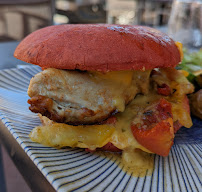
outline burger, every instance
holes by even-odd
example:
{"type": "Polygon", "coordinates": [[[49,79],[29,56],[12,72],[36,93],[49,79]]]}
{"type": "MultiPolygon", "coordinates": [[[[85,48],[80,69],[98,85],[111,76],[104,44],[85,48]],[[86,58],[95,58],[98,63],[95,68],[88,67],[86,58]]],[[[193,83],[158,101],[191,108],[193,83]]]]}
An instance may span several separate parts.
{"type": "Polygon", "coordinates": [[[183,73],[175,69],[182,59],[182,47],[180,43],[174,42],[171,38],[155,29],[143,26],[98,24],[67,24],[47,27],[34,32],[25,38],[17,47],[14,54],[16,58],[32,64],[38,65],[43,69],[31,79],[28,90],[30,110],[40,115],[42,125],[35,127],[29,137],[34,141],[52,147],[61,148],[66,146],[84,148],[88,151],[94,151],[98,150],[118,152],[122,152],[122,158],[129,162],[133,159],[137,151],[167,156],[173,144],[175,134],[180,127],[184,126],[188,128],[193,125],[190,117],[189,104],[186,95],[193,92],[193,86],[188,82],[183,73]]]}

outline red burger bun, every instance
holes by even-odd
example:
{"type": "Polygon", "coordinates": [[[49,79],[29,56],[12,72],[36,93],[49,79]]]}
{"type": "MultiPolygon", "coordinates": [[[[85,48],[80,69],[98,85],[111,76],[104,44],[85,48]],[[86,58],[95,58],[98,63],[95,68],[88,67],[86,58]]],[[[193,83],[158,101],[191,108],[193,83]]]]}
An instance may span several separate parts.
{"type": "Polygon", "coordinates": [[[16,58],[32,64],[38,65],[44,68],[53,68],[74,70],[75,69],[93,71],[101,71],[105,72],[109,71],[130,70],[144,70],[156,68],[175,67],[180,61],[180,53],[174,41],[165,34],[158,31],[152,28],[142,26],[122,25],[98,24],[89,24],[85,25],[81,24],[68,24],[66,25],[60,25],[50,26],[36,31],[27,36],[18,46],[15,51],[14,55],[16,58]]]}

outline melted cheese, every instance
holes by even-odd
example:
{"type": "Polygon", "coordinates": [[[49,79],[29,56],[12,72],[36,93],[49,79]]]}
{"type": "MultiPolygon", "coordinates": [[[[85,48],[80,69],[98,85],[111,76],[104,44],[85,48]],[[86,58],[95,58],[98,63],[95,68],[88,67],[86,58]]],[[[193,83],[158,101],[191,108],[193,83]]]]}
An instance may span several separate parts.
{"type": "Polygon", "coordinates": [[[131,175],[135,177],[143,177],[147,175],[148,176],[152,175],[152,174],[154,167],[154,156],[153,154],[144,152],[140,150],[136,149],[137,150],[128,151],[130,150],[124,151],[122,152],[122,156],[118,153],[113,153],[109,152],[99,151],[93,152],[96,154],[105,158],[107,157],[107,158],[111,159],[122,169],[129,175],[131,175]]]}
{"type": "Polygon", "coordinates": [[[42,118],[45,125],[34,128],[30,135],[31,140],[48,146],[60,148],[66,146],[74,147],[87,148],[94,150],[105,145],[109,142],[113,143],[117,147],[123,150],[121,159],[120,163],[132,174],[136,176],[143,176],[146,174],[146,170],[153,170],[153,158],[150,151],[138,143],[132,134],[130,125],[134,118],[142,110],[151,102],[157,100],[159,96],[150,94],[149,96],[145,96],[139,95],[127,106],[124,112],[115,115],[117,119],[116,125],[97,125],[73,126],[65,124],[59,123],[55,123],[47,118],[45,117],[42,118]]]}
{"type": "Polygon", "coordinates": [[[180,124],[187,128],[189,128],[193,125],[190,114],[189,110],[187,110],[185,106],[187,105],[184,94],[183,96],[177,97],[173,96],[168,98],[168,101],[171,102],[172,106],[173,121],[176,122],[174,121],[179,121],[180,124]]]}
{"type": "Polygon", "coordinates": [[[115,128],[111,125],[97,125],[75,126],[59,123],[55,123],[47,122],[47,125],[41,126],[39,126],[33,129],[33,130],[30,134],[31,139],[34,141],[48,146],[61,148],[66,146],[84,148],[88,148],[92,150],[94,150],[107,144],[110,140],[115,128]]]}
{"type": "Polygon", "coordinates": [[[177,47],[180,53],[181,61],[182,61],[184,56],[183,51],[183,47],[182,43],[178,42],[175,42],[175,44],[177,47]]]}
{"type": "Polygon", "coordinates": [[[179,121],[181,125],[185,126],[185,127],[189,128],[192,126],[192,122],[189,111],[188,102],[185,97],[185,95],[193,92],[194,91],[194,87],[187,79],[182,72],[171,68],[166,68],[168,69],[162,69],[158,70],[160,71],[162,75],[160,76],[156,76],[155,82],[161,82],[158,84],[162,84],[164,82],[168,85],[170,86],[171,90],[173,90],[173,94],[169,96],[165,97],[170,103],[171,101],[172,107],[173,121],[179,121]]]}
{"type": "MultiPolygon", "coordinates": [[[[126,108],[124,112],[119,114],[115,115],[117,118],[117,122],[115,125],[115,131],[111,139],[111,141],[114,145],[120,149],[125,150],[132,150],[138,148],[144,151],[149,152],[151,152],[137,142],[132,133],[131,128],[131,123],[138,114],[139,113],[144,110],[145,107],[149,105],[149,103],[154,102],[152,101],[158,100],[159,96],[157,95],[148,94],[150,95],[148,96],[138,95],[126,108]]],[[[138,121],[139,119],[135,120],[138,121]]]]}
{"type": "Polygon", "coordinates": [[[90,74],[95,78],[98,79],[107,80],[109,82],[111,81],[116,83],[126,85],[124,86],[129,86],[131,84],[134,72],[135,71],[113,71],[111,72],[104,73],[98,72],[87,72],[90,74]]]}
{"type": "MultiPolygon", "coordinates": [[[[109,142],[113,143],[118,148],[123,150],[123,154],[122,159],[125,164],[129,164],[127,166],[131,167],[132,165],[131,161],[135,158],[136,159],[133,165],[136,166],[142,163],[142,157],[140,158],[141,155],[134,150],[139,149],[148,153],[152,153],[150,151],[138,143],[134,137],[131,130],[131,122],[135,120],[138,124],[140,119],[136,118],[138,114],[143,112],[144,109],[152,103],[160,99],[162,96],[150,91],[149,95],[137,95],[135,99],[127,106],[124,112],[116,114],[117,122],[113,125],[99,125],[73,126],[65,124],[48,122],[45,122],[46,126],[41,126],[37,127],[31,132],[30,136],[33,141],[46,145],[54,147],[61,147],[68,146],[73,147],[88,148],[93,150],[104,145],[109,142]]],[[[172,109],[174,120],[179,120],[180,123],[188,122],[187,126],[191,126],[192,121],[189,115],[182,106],[183,102],[179,101],[171,97],[166,99],[169,99],[172,105],[172,109]]],[[[145,163],[149,166],[150,164],[149,162],[145,163]]]]}
{"type": "Polygon", "coordinates": [[[110,91],[112,95],[112,100],[113,104],[119,112],[123,112],[125,110],[125,106],[128,102],[132,100],[137,93],[144,93],[148,92],[149,86],[149,78],[151,70],[148,70],[143,72],[141,71],[114,71],[106,73],[97,72],[93,72],[91,71],[87,73],[91,76],[92,81],[101,84],[107,88],[105,89],[110,89],[110,91]]]}
{"type": "Polygon", "coordinates": [[[117,96],[113,97],[112,101],[114,106],[116,106],[117,110],[121,112],[123,112],[125,109],[125,100],[124,102],[123,98],[119,97],[115,97],[117,96]]]}
{"type": "Polygon", "coordinates": [[[137,92],[137,90],[135,86],[134,87],[131,86],[134,73],[134,71],[114,71],[106,73],[96,72],[91,72],[88,72],[94,82],[99,83],[101,83],[111,91],[112,95],[112,100],[113,104],[119,112],[123,112],[125,109],[125,92],[127,92],[129,96],[129,97],[135,93],[137,92]]]}
{"type": "Polygon", "coordinates": [[[47,118],[43,116],[43,121],[44,125],[34,128],[30,135],[31,139],[36,142],[42,143],[42,144],[54,147],[62,147],[66,146],[75,147],[88,148],[93,149],[104,146],[106,143],[110,142],[120,149],[125,150],[129,150],[138,148],[150,153],[151,152],[139,144],[135,139],[131,131],[130,127],[131,123],[137,115],[139,113],[151,102],[157,100],[159,96],[150,94],[149,96],[144,96],[140,95],[127,106],[124,112],[116,114],[117,122],[113,125],[86,125],[74,126],[66,124],[60,123],[55,123],[47,118]]]}
{"type": "MultiPolygon", "coordinates": [[[[30,136],[33,141],[41,143],[45,145],[56,147],[62,147],[67,146],[93,149],[104,146],[106,143],[110,142],[114,144],[118,148],[123,150],[122,161],[126,166],[132,168],[132,170],[138,167],[145,167],[145,169],[151,168],[151,162],[152,160],[149,155],[150,151],[138,143],[134,137],[131,130],[131,122],[139,123],[140,119],[136,117],[138,117],[144,110],[147,106],[163,97],[162,95],[158,95],[154,90],[150,90],[148,94],[144,95],[140,94],[136,96],[134,100],[128,105],[127,105],[125,110],[125,105],[120,97],[116,96],[113,101],[118,106],[119,110],[124,112],[116,114],[117,122],[113,125],[101,125],[73,126],[65,124],[58,123],[54,123],[46,119],[44,122],[47,125],[37,127],[31,132],[30,136]],[[149,153],[147,154],[142,154],[142,151],[149,153]],[[137,149],[141,149],[141,152],[138,152],[137,149]]],[[[185,79],[179,76],[175,85],[172,81],[170,84],[173,89],[177,89],[176,93],[171,96],[165,98],[171,102],[174,121],[179,120],[180,123],[190,128],[192,121],[187,111],[186,113],[183,104],[183,100],[181,96],[185,94],[186,90],[183,89],[183,86],[187,85],[187,90],[190,86],[185,79]]],[[[129,84],[133,81],[137,81],[136,86],[136,90],[145,89],[145,93],[150,82],[147,81],[144,88],[138,88],[138,82],[144,84],[141,80],[140,76],[132,74],[128,75],[122,73],[116,72],[108,75],[100,74],[93,77],[96,81],[99,80],[100,82],[100,78],[108,80],[109,83],[114,83],[115,87],[119,86],[124,83],[129,84]],[[122,77],[126,75],[126,83],[118,79],[119,73],[122,77]]],[[[115,89],[113,93],[118,93],[115,89]]],[[[147,77],[150,73],[148,71],[147,77]]]]}

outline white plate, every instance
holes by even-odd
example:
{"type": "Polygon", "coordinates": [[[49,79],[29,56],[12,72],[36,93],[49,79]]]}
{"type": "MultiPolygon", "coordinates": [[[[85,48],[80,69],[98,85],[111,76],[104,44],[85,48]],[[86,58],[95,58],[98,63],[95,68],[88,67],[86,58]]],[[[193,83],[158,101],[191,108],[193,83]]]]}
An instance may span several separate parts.
{"type": "Polygon", "coordinates": [[[202,139],[202,122],[197,119],[193,119],[195,125],[190,129],[182,128],[176,136],[175,143],[168,157],[165,158],[155,155],[155,168],[152,175],[147,175],[144,177],[134,177],[130,174],[122,170],[118,165],[118,161],[115,156],[112,159],[87,152],[81,149],[77,149],[70,148],[58,150],[53,148],[43,146],[33,142],[29,139],[28,135],[32,129],[40,123],[37,115],[29,111],[27,101],[28,97],[26,93],[30,78],[35,74],[41,70],[36,66],[29,66],[21,69],[11,69],[0,71],[0,119],[5,125],[17,141],[39,169],[56,190],[60,192],[67,191],[104,191],[108,192],[115,191],[136,192],[145,191],[158,192],[165,191],[169,192],[202,191],[201,178],[202,169],[201,166],[202,139]]]}

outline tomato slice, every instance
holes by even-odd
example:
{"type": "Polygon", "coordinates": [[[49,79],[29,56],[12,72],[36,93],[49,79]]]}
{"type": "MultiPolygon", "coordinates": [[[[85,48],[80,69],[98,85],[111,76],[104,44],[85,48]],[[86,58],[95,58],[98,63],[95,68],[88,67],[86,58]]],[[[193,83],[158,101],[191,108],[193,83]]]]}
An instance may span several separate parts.
{"type": "Polygon", "coordinates": [[[108,142],[107,144],[100,148],[96,148],[95,150],[91,150],[87,148],[84,150],[87,152],[104,151],[107,152],[121,152],[122,150],[113,145],[111,142],[108,142]]]}
{"type": "Polygon", "coordinates": [[[113,145],[111,142],[108,142],[106,145],[98,149],[102,151],[116,152],[121,152],[122,150],[113,145]]]}
{"type": "Polygon", "coordinates": [[[181,124],[178,120],[174,122],[173,125],[174,129],[174,133],[178,133],[176,132],[183,126],[181,124]]]}
{"type": "MultiPolygon", "coordinates": [[[[182,100],[182,109],[184,109],[183,115],[184,114],[186,113],[190,114],[190,110],[189,101],[186,95],[185,95],[183,99],[182,100]]],[[[186,127],[187,123],[179,118],[176,122],[175,120],[173,127],[174,125],[174,133],[176,133],[181,127],[185,125],[186,127]],[[181,122],[178,121],[181,120],[181,122]],[[186,124],[183,124],[184,123],[186,124]]],[[[181,117],[179,111],[176,112],[176,111],[173,112],[178,114],[178,117],[181,117]]],[[[188,121],[187,117],[186,120],[187,121],[188,121]]]]}
{"type": "MultiPolygon", "coordinates": [[[[108,142],[107,144],[100,148],[95,148],[97,149],[93,150],[86,148],[85,151],[88,152],[102,151],[113,152],[121,152],[122,150],[113,145],[111,142],[108,142]]],[[[101,123],[102,125],[107,124],[115,124],[117,120],[118,119],[114,116],[112,116],[110,117],[101,123]]]]}
{"type": "Polygon", "coordinates": [[[158,94],[165,96],[169,96],[171,93],[171,88],[166,84],[162,84],[161,86],[159,85],[157,89],[158,94]]]}
{"type": "Polygon", "coordinates": [[[99,124],[115,124],[117,120],[118,119],[114,116],[112,116],[102,122],[99,124]]]}
{"type": "Polygon", "coordinates": [[[161,98],[158,102],[152,105],[145,109],[145,111],[140,116],[140,123],[135,123],[138,121],[133,121],[131,125],[131,129],[133,134],[135,138],[141,145],[150,150],[150,151],[162,156],[167,156],[173,144],[174,134],[173,122],[171,110],[171,105],[168,101],[163,98],[161,98]]]}

